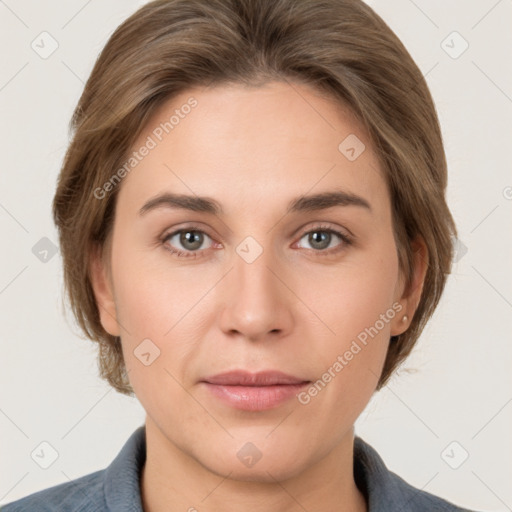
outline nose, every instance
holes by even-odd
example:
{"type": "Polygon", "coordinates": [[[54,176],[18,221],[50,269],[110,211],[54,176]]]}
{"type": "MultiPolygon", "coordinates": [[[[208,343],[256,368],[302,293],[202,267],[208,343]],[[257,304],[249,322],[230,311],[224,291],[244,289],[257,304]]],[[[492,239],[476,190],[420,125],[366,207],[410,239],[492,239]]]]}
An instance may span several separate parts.
{"type": "Polygon", "coordinates": [[[232,269],[223,281],[223,289],[222,294],[224,298],[220,318],[220,326],[224,333],[232,337],[237,337],[251,341],[274,340],[284,336],[291,331],[293,323],[293,304],[298,302],[293,300],[294,295],[290,289],[284,270],[278,263],[270,250],[265,250],[252,262],[237,253],[234,254],[232,269]]]}

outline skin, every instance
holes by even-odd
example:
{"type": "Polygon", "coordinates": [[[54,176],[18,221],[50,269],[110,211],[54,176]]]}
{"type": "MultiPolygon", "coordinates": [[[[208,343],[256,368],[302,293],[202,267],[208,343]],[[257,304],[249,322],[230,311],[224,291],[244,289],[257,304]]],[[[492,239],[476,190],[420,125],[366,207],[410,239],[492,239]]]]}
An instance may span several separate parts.
{"type": "Polygon", "coordinates": [[[405,290],[393,235],[390,199],[380,165],[362,125],[349,111],[306,85],[275,82],[256,88],[233,85],[191,89],[162,105],[147,124],[133,148],[139,148],[154,129],[192,96],[199,104],[122,180],[106,264],[95,255],[90,272],[104,329],[120,338],[131,384],[146,413],[147,459],[140,479],[144,510],[152,512],[175,510],[226,511],[366,511],[367,505],[353,478],[354,423],[374,393],[385,358],[390,336],[406,331],[419,300],[426,270],[427,252],[421,240],[416,241],[415,279],[405,290]],[[233,369],[275,369],[315,382],[349,347],[358,334],[376,322],[396,302],[403,307],[355,357],[305,406],[294,398],[272,410],[252,412],[237,410],[219,401],[198,382],[205,377],[233,369]],[[358,206],[337,206],[326,210],[285,214],[287,203],[298,196],[326,191],[340,188],[366,198],[372,211],[358,206]],[[223,216],[162,207],[139,216],[142,204],[163,191],[211,197],[223,205],[223,216]],[[162,242],[161,236],[191,225],[205,233],[200,250],[181,244],[179,235],[162,242]],[[350,246],[333,234],[327,248],[318,248],[308,234],[320,225],[355,236],[350,246]],[[355,161],[349,161],[337,147],[350,134],[355,134],[367,147],[355,161]],[[160,349],[160,355],[147,367],[134,355],[135,348],[147,337],[160,349]],[[264,252],[249,265],[235,250],[248,235],[255,239],[264,252]],[[237,451],[251,441],[263,455],[253,467],[247,467],[238,460],[237,451]],[[165,248],[198,253],[197,257],[177,257],[165,248]]]}

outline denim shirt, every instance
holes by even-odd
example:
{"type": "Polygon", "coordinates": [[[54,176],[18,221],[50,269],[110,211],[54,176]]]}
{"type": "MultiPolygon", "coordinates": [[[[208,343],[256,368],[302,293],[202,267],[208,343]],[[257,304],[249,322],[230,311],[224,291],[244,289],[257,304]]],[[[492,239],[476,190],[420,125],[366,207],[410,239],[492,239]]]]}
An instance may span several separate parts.
{"type": "MultiPolygon", "coordinates": [[[[143,512],[140,488],[140,475],[145,462],[146,454],[145,425],[135,430],[111,464],[106,468],[58,485],[39,491],[0,507],[0,512],[44,512],[48,511],[65,512],[143,512]]],[[[369,512],[472,512],[426,492],[414,488],[400,477],[387,469],[382,459],[374,449],[359,437],[355,435],[354,444],[354,476],[356,484],[366,498],[369,512]]]]}

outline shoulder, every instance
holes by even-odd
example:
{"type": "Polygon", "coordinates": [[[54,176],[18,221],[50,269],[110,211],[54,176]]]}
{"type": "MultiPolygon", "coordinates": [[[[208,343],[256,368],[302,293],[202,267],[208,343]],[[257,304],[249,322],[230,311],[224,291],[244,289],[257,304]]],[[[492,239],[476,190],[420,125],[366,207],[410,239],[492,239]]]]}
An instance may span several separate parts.
{"type": "Polygon", "coordinates": [[[109,510],[142,512],[142,508],[139,484],[140,474],[146,458],[145,427],[144,425],[135,430],[110,465],[106,468],[34,493],[13,502],[0,506],[0,512],[103,512],[109,510]]]}
{"type": "Polygon", "coordinates": [[[397,490],[397,494],[403,502],[403,506],[407,505],[406,509],[410,511],[419,512],[430,512],[435,510],[437,512],[476,512],[476,511],[461,507],[451,502],[427,492],[414,487],[407,482],[395,473],[390,472],[390,478],[397,490]]]}
{"type": "Polygon", "coordinates": [[[402,478],[388,469],[380,456],[375,449],[356,435],[354,442],[354,475],[357,485],[366,497],[369,507],[369,512],[388,512],[400,510],[406,510],[412,512],[476,512],[459,506],[446,500],[412,486],[402,478]]]}
{"type": "Polygon", "coordinates": [[[0,512],[45,512],[49,511],[66,512],[98,512],[107,510],[104,495],[103,487],[105,470],[101,470],[78,478],[71,481],[62,483],[26,496],[16,501],[0,506],[0,512]]]}

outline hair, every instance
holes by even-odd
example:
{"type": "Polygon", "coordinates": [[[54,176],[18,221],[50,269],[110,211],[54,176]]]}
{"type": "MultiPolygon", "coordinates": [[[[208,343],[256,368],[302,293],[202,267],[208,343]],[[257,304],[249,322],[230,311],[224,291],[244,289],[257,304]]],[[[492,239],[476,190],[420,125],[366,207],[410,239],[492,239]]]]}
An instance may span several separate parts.
{"type": "Polygon", "coordinates": [[[93,192],[104,186],[122,164],[148,119],[165,102],[191,87],[229,84],[259,86],[272,81],[293,81],[311,86],[351,110],[366,129],[383,171],[391,200],[393,228],[400,270],[408,287],[414,271],[414,239],[422,236],[428,251],[428,264],[420,299],[408,330],[397,336],[392,336],[377,388],[381,388],[409,354],[440,300],[451,265],[456,227],[446,202],[447,171],[441,133],[435,107],[423,75],[397,36],[371,8],[358,0],[157,0],[143,6],[116,29],[99,55],[70,121],[71,140],[64,158],[53,203],[53,217],[59,233],[65,286],[73,314],[86,337],[99,343],[98,359],[100,376],[121,393],[133,396],[122,353],[120,337],[108,334],[102,326],[90,278],[90,263],[94,248],[106,249],[113,225],[118,186],[101,198],[93,192]]]}

